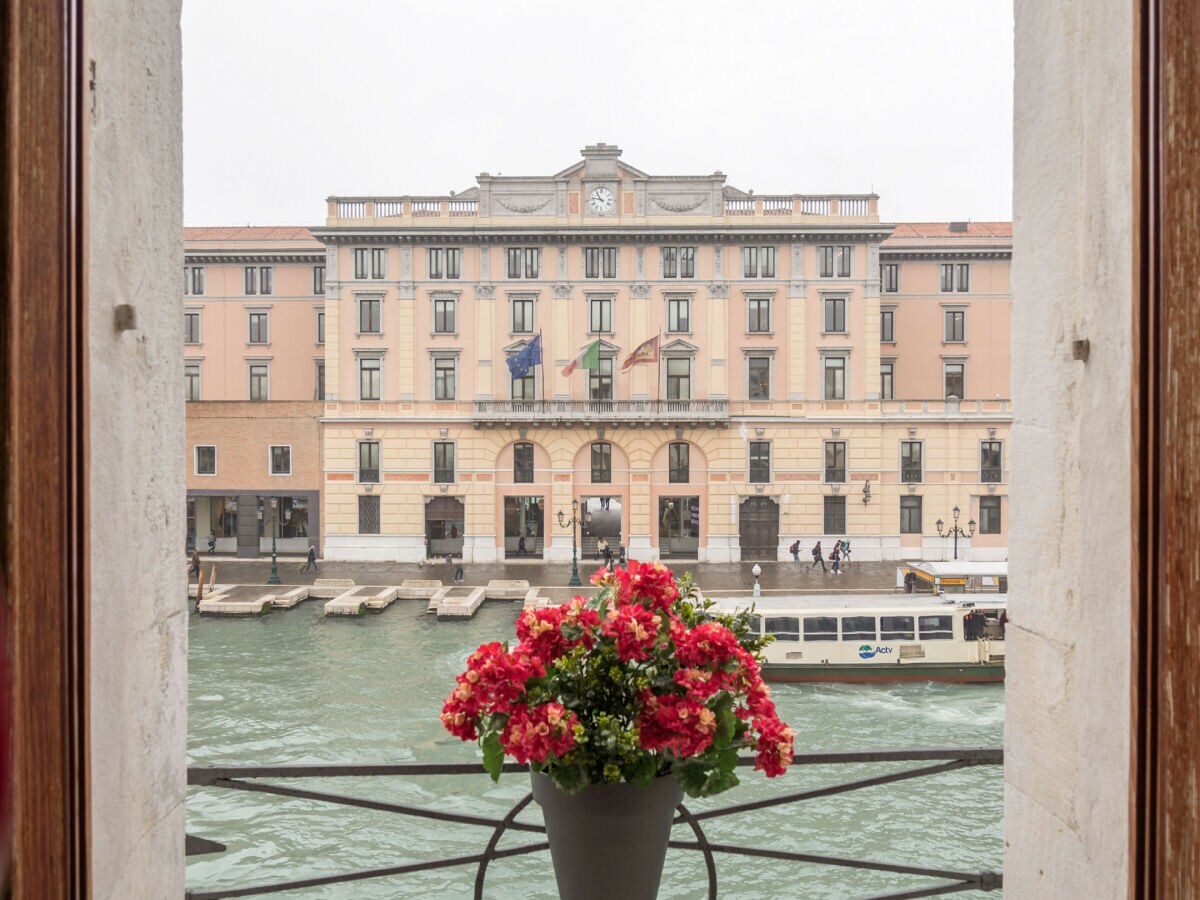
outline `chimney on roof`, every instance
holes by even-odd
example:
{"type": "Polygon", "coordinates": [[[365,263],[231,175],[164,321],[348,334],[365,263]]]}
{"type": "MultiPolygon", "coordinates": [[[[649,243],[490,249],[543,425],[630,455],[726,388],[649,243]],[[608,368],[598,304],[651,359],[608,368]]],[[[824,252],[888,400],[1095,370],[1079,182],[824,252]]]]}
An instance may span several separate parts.
{"type": "Polygon", "coordinates": [[[968,222],[964,221],[953,221],[949,223],[949,231],[952,233],[968,233],[968,222]]]}

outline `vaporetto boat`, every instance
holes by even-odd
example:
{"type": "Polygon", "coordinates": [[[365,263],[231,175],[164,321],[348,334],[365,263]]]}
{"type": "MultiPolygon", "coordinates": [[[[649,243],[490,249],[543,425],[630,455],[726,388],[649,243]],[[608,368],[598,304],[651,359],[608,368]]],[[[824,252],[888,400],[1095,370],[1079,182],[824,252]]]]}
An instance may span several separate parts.
{"type": "MultiPolygon", "coordinates": [[[[1006,595],[997,593],[976,594],[904,594],[761,597],[754,603],[753,628],[775,638],[765,649],[764,678],[773,681],[808,682],[895,682],[899,681],[996,682],[1004,680],[1006,595]]],[[[745,609],[750,605],[746,598],[716,599],[717,610],[745,609]]]]}

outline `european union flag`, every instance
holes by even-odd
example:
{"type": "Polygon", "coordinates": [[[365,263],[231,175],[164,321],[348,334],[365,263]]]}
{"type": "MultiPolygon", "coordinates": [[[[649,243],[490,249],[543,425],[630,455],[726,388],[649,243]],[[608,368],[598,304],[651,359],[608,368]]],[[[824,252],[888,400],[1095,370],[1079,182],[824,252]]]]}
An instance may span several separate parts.
{"type": "Polygon", "coordinates": [[[539,334],[517,354],[508,358],[507,363],[513,378],[519,379],[524,377],[531,367],[542,364],[540,336],[539,334]]]}

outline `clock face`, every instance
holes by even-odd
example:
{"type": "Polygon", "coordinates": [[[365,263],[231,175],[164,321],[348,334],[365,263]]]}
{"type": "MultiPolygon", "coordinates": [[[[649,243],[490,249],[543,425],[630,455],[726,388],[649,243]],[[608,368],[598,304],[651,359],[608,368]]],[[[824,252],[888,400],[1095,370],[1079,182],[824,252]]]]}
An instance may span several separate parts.
{"type": "Polygon", "coordinates": [[[615,198],[613,193],[609,188],[601,186],[591,190],[588,196],[588,203],[590,208],[594,211],[600,213],[605,213],[610,212],[614,209],[615,203],[615,198]]]}

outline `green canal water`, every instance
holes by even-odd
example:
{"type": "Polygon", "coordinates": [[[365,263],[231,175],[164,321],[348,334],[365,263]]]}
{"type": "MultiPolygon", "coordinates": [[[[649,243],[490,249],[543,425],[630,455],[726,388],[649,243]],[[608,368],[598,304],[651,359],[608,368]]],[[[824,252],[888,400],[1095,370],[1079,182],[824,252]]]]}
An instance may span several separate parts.
{"type": "MultiPolygon", "coordinates": [[[[398,602],[382,613],[349,619],[324,619],[318,602],[248,620],[191,616],[189,661],[189,765],[439,762],[478,761],[477,748],[446,735],[438,720],[440,708],[469,652],[483,641],[512,639],[517,604],[487,603],[469,623],[439,623],[424,613],[424,603],[398,602]]],[[[707,822],[705,830],[712,841],[968,871],[1001,868],[1003,776],[993,765],[707,822]]],[[[186,883],[194,891],[238,887],[481,852],[491,830],[233,790],[193,787],[188,794],[187,831],[228,845],[226,853],[189,860],[186,883]]],[[[796,751],[843,751],[924,747],[1000,747],[1005,700],[1002,685],[775,685],[772,692],[785,720],[796,730],[796,751]]],[[[721,898],[833,898],[870,896],[928,885],[926,880],[826,867],[717,855],[721,898]]],[[[497,785],[482,777],[305,780],[304,787],[499,818],[529,791],[527,776],[505,775],[497,785]]],[[[464,867],[270,895],[311,898],[455,898],[472,896],[475,868],[464,867]]],[[[914,764],[796,768],[774,781],[744,769],[743,784],[722,796],[688,803],[696,811],[878,774],[914,764]]],[[[485,896],[500,898],[554,898],[549,856],[546,852],[491,863],[485,896]]],[[[660,898],[700,898],[707,891],[702,857],[696,852],[670,850],[660,898]]],[[[517,846],[538,836],[512,831],[500,846],[517,846]]],[[[691,831],[680,825],[674,836],[691,840],[691,831]]],[[[535,805],[521,818],[539,821],[535,805]]]]}

